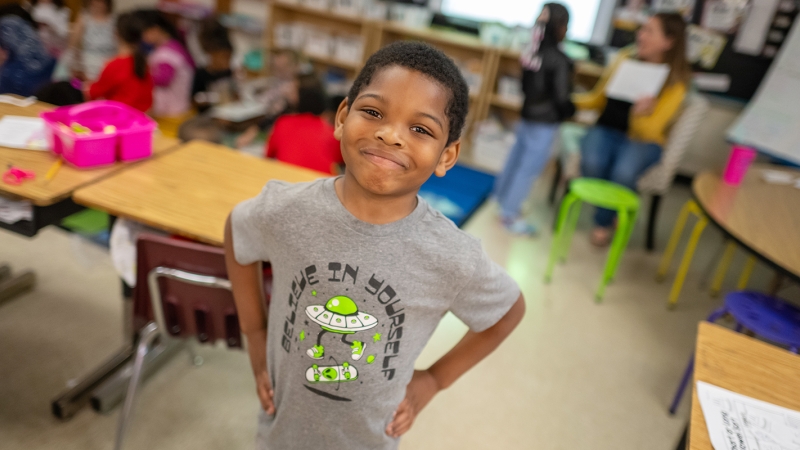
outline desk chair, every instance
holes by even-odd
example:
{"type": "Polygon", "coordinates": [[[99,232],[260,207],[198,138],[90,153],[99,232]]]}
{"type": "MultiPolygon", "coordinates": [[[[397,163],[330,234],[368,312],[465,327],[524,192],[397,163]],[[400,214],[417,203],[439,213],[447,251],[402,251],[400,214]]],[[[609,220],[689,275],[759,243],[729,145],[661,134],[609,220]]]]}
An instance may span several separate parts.
{"type": "MultiPolygon", "coordinates": [[[[163,237],[143,234],[137,242],[137,282],[134,292],[134,326],[140,330],[133,369],[119,423],[115,449],[121,449],[130,420],[145,357],[158,339],[188,339],[194,337],[202,343],[213,343],[222,338],[231,348],[243,348],[243,343],[237,313],[226,269],[223,249],[202,244],[163,237]]],[[[203,361],[187,347],[193,362],[198,366],[203,361]]]]}
{"type": "MultiPolygon", "coordinates": [[[[668,298],[668,308],[673,309],[676,305],[701,235],[710,221],[695,200],[690,199],[683,206],[674,226],[666,248],[660,262],[656,277],[657,282],[661,282],[665,280],[671,264],[674,254],[682,235],[690,214],[697,218],[687,243],[674,281],[668,298]]],[[[716,297],[720,293],[722,285],[737,246],[732,240],[728,240],[724,253],[715,271],[710,293],[716,297]]],[[[756,256],[749,255],[737,284],[737,290],[745,290],[756,263],[756,256]]]]}
{"type": "MultiPolygon", "coordinates": [[[[714,322],[726,315],[730,315],[736,321],[736,331],[749,330],[757,336],[775,344],[786,347],[793,353],[797,354],[800,349],[800,309],[776,297],[754,292],[734,292],[727,295],[723,306],[708,316],[707,321],[714,322]]],[[[694,366],[694,356],[692,356],[685,371],[669,410],[670,414],[674,414],[692,375],[694,366]]]]}
{"type": "MultiPolygon", "coordinates": [[[[646,243],[647,250],[654,250],[655,244],[656,224],[661,197],[667,193],[671,187],[678,167],[703,118],[709,109],[709,101],[701,95],[696,93],[690,93],[685,99],[682,110],[677,119],[671,127],[662,154],[661,160],[642,175],[637,182],[637,189],[640,194],[648,194],[652,197],[649,210],[646,243]]],[[[586,133],[572,126],[566,126],[566,136],[562,132],[562,142],[570,142],[556,159],[556,172],[549,196],[551,205],[555,203],[556,193],[559,185],[564,184],[566,180],[579,176],[580,158],[579,140],[586,133]]]]}

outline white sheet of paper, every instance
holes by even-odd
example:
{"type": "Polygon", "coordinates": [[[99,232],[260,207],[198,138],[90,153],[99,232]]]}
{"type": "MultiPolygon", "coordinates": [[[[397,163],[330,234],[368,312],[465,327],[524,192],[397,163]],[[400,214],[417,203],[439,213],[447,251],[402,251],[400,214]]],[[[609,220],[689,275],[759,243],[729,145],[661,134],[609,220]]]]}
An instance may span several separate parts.
{"type": "Polygon", "coordinates": [[[712,444],[715,450],[800,450],[800,412],[792,410],[742,395],[698,380],[697,392],[712,444]]]}
{"type": "Polygon", "coordinates": [[[730,88],[731,80],[730,76],[726,74],[704,73],[695,73],[693,77],[696,86],[701,90],[713,92],[727,92],[730,88]]]}
{"type": "Polygon", "coordinates": [[[663,86],[669,74],[669,66],[666,64],[655,64],[628,59],[625,59],[619,66],[606,86],[606,94],[608,98],[632,102],[645,97],[657,97],[663,86]]]}
{"type": "Polygon", "coordinates": [[[48,151],[48,144],[45,135],[45,122],[40,118],[8,115],[0,118],[0,146],[23,149],[48,151]]]}
{"type": "Polygon", "coordinates": [[[733,47],[736,52],[756,56],[760,55],[763,49],[770,27],[779,4],[781,0],[760,0],[751,3],[750,9],[744,19],[744,22],[733,43],[733,47]]]}
{"type": "Polygon", "coordinates": [[[265,114],[266,109],[264,105],[259,103],[241,102],[236,102],[227,104],[215,106],[211,111],[211,115],[212,117],[236,123],[241,122],[255,118],[265,114]]]}

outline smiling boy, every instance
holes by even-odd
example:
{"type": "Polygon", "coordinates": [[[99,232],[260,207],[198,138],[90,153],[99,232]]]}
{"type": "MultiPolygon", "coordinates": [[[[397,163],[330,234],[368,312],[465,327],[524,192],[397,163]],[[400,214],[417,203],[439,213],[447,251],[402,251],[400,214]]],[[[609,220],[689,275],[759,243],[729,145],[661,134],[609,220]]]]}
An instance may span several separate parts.
{"type": "Polygon", "coordinates": [[[270,181],[258,196],[236,206],[227,222],[225,248],[230,278],[262,408],[257,439],[258,449],[310,449],[315,447],[381,450],[397,449],[398,438],[410,428],[421,409],[439,392],[493,351],[521,321],[526,306],[518,287],[503,269],[488,258],[478,240],[461,231],[416,194],[432,174],[441,177],[456,163],[468,104],[468,89],[455,64],[445,54],[423,43],[403,42],[386,46],[370,57],[336,115],[336,134],[347,167],[344,176],[297,184],[270,181]],[[471,328],[459,343],[427,370],[414,371],[414,363],[442,317],[450,311],[471,328]],[[268,315],[264,312],[260,261],[270,261],[273,269],[273,293],[268,315]]]}

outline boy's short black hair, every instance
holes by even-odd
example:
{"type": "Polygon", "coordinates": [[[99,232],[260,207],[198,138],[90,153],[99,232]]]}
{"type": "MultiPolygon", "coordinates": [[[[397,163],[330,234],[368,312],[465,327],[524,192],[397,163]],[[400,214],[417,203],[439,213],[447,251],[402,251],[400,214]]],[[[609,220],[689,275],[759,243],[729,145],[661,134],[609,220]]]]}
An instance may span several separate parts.
{"type": "Polygon", "coordinates": [[[469,94],[468,87],[459,69],[453,61],[441,51],[425,43],[414,41],[399,41],[382,48],[369,57],[365,65],[356,78],[347,96],[348,105],[352,105],[359,93],[369,84],[376,73],[383,69],[396,65],[420,72],[439,83],[450,92],[450,98],[445,110],[450,126],[447,145],[459,139],[465,123],[469,105],[469,94]]]}
{"type": "Polygon", "coordinates": [[[310,113],[317,116],[322,115],[326,108],[327,102],[324,88],[322,83],[316,75],[312,74],[303,74],[296,77],[298,88],[298,103],[296,108],[298,113],[310,113]]]}

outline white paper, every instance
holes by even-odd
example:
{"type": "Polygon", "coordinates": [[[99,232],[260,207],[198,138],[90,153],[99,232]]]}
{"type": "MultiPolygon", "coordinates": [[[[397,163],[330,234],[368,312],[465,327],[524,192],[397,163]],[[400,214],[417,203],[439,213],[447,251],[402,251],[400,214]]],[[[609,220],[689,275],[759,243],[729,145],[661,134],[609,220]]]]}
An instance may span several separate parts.
{"type": "Polygon", "coordinates": [[[33,205],[28,201],[20,200],[22,201],[11,200],[0,196],[0,221],[9,224],[13,224],[22,220],[32,220],[33,216],[33,205]]]}
{"type": "Polygon", "coordinates": [[[715,450],[800,450],[800,412],[751,398],[698,380],[697,392],[712,444],[715,450]]]}
{"type": "Polygon", "coordinates": [[[36,101],[36,97],[27,97],[22,99],[9,95],[0,95],[0,103],[6,103],[22,107],[27,107],[33,105],[36,101]]]}
{"type": "Polygon", "coordinates": [[[236,123],[248,120],[264,115],[266,109],[263,104],[252,102],[236,102],[227,104],[215,106],[211,111],[210,115],[212,117],[236,123]]]}
{"type": "Polygon", "coordinates": [[[619,66],[608,83],[606,89],[606,93],[607,97],[625,101],[634,102],[641,98],[652,97],[657,97],[663,86],[669,73],[669,66],[666,64],[655,64],[628,59],[625,59],[619,66]]]}
{"type": "Polygon", "coordinates": [[[738,20],[742,12],[739,6],[734,1],[726,0],[709,0],[704,9],[702,20],[702,27],[727,33],[736,26],[738,20]]]}
{"type": "Polygon", "coordinates": [[[794,173],[786,171],[772,170],[762,170],[761,175],[763,180],[769,184],[786,185],[794,184],[795,182],[800,180],[796,180],[794,173]]]}
{"type": "Polygon", "coordinates": [[[731,80],[730,76],[726,74],[706,73],[695,73],[693,77],[695,85],[700,89],[704,91],[715,92],[727,92],[730,88],[731,80]]]}
{"type": "Polygon", "coordinates": [[[45,123],[41,118],[6,115],[0,119],[0,146],[14,148],[34,150],[48,150],[48,144],[45,135],[45,123]]]}
{"type": "Polygon", "coordinates": [[[687,59],[691,64],[699,63],[702,68],[709,69],[714,68],[727,42],[727,37],[717,32],[708,30],[694,25],[687,26],[687,59]]]}
{"type": "Polygon", "coordinates": [[[733,45],[735,51],[741,53],[756,56],[761,54],[772,22],[780,0],[759,0],[753,2],[735,39],[733,45]]]}

